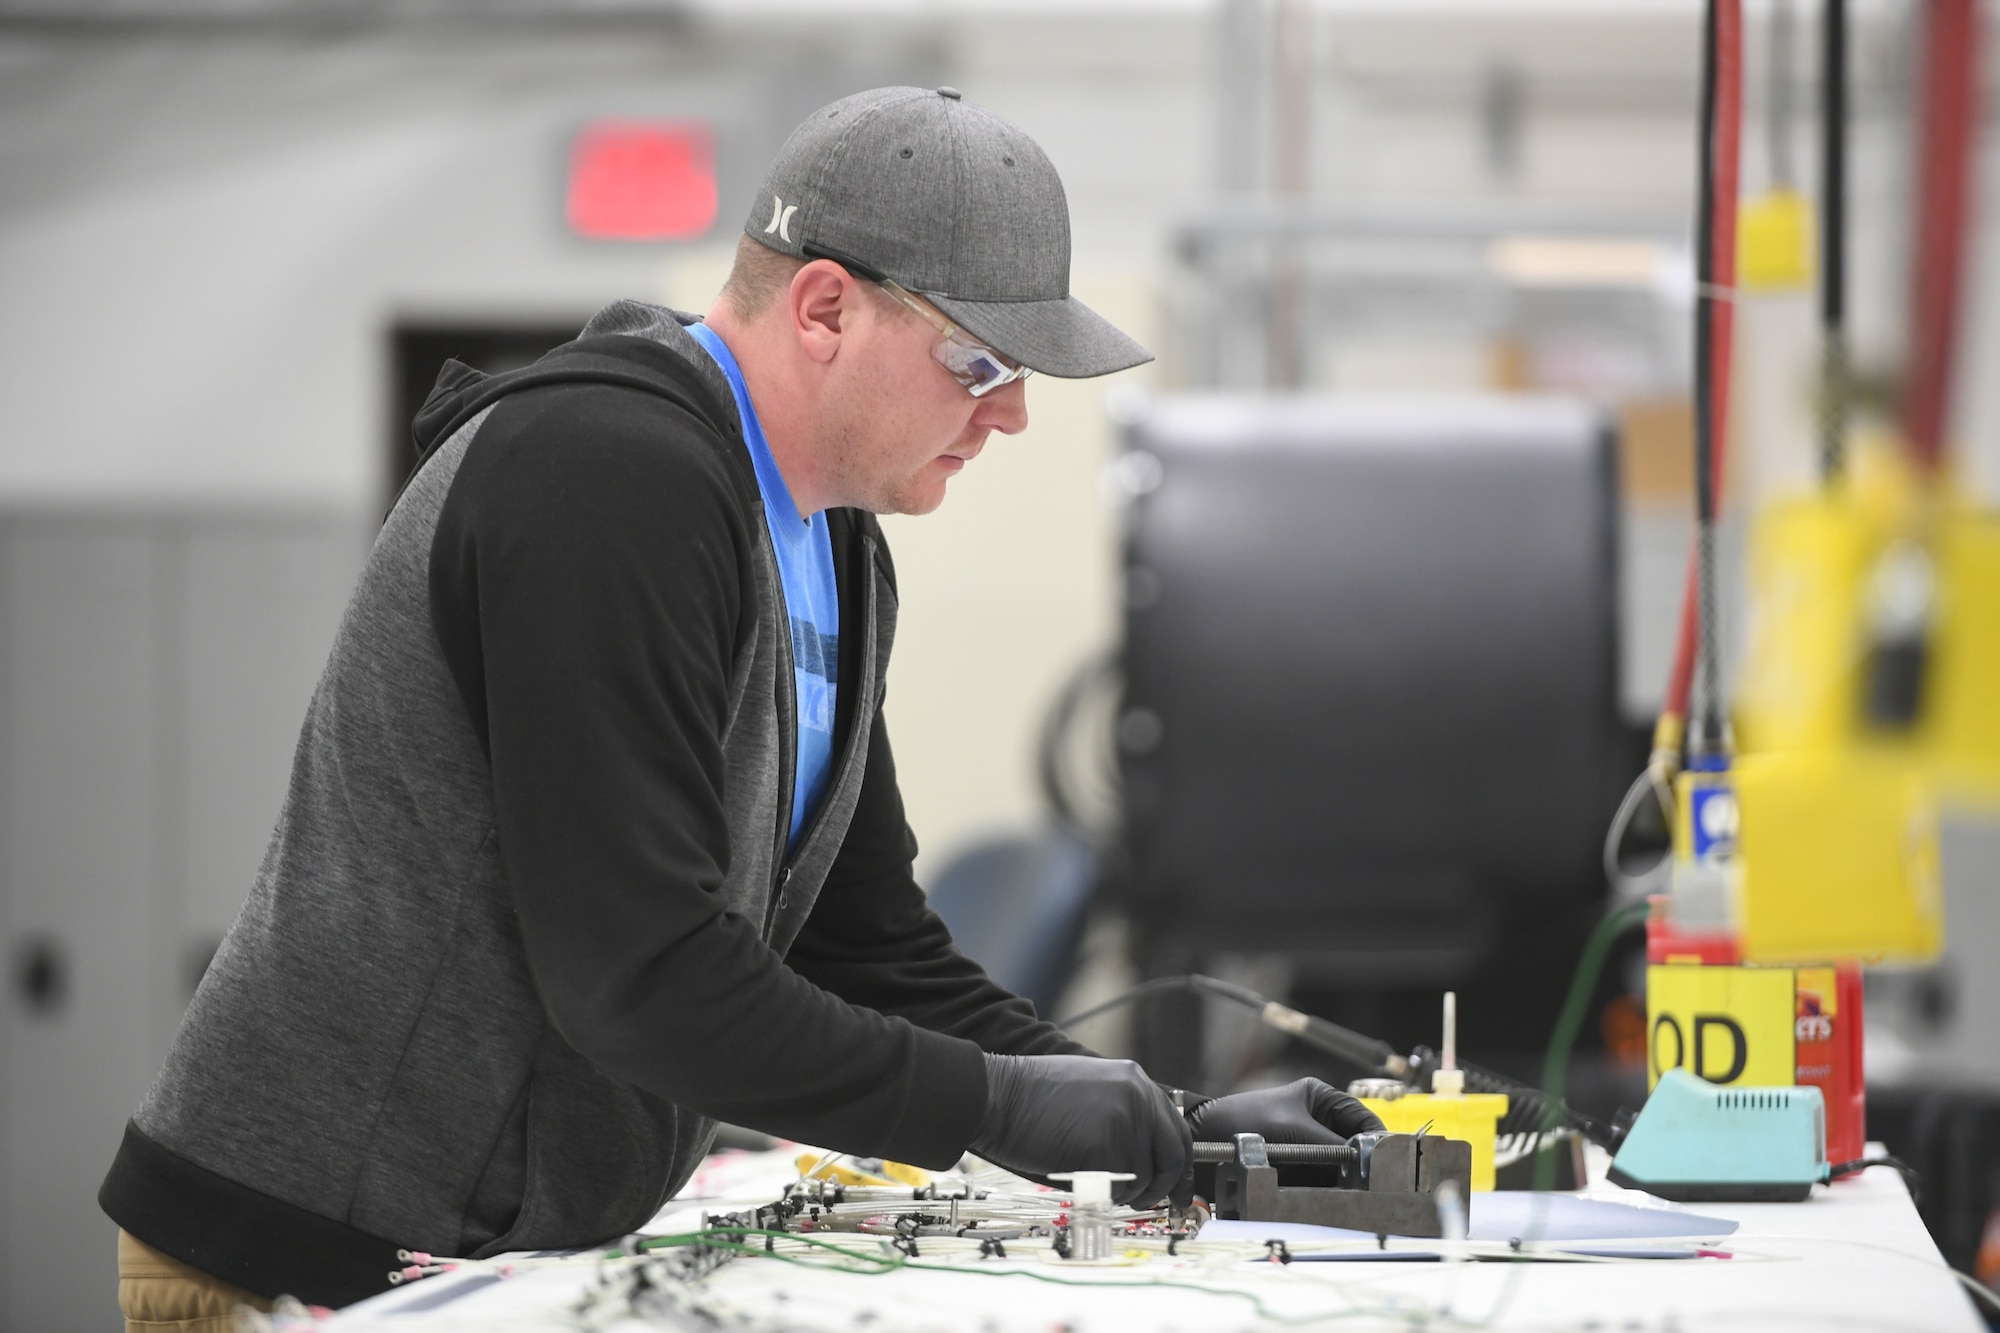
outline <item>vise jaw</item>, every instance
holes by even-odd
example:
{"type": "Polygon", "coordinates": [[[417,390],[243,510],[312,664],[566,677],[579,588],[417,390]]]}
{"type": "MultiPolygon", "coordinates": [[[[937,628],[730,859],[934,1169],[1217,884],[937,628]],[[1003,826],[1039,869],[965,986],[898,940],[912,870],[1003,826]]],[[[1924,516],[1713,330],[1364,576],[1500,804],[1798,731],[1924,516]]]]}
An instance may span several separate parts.
{"type": "Polygon", "coordinates": [[[1216,1164],[1214,1215],[1220,1219],[1303,1223],[1399,1236],[1435,1238],[1443,1236],[1435,1192],[1447,1182],[1454,1182],[1462,1205],[1470,1200],[1471,1145],[1464,1141],[1419,1134],[1374,1132],[1357,1135],[1348,1145],[1268,1145],[1259,1134],[1235,1135],[1233,1159],[1216,1164]],[[1279,1164],[1336,1167],[1338,1186],[1290,1186],[1280,1184],[1279,1164]]]}

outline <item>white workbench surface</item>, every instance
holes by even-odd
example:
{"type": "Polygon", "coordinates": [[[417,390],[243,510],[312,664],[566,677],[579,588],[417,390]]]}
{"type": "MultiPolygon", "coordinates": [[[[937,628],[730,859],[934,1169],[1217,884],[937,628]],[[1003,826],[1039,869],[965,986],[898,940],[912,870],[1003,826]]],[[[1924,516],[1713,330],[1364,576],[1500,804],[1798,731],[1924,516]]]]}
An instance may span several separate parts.
{"type": "MultiPolygon", "coordinates": [[[[1984,1325],[1923,1227],[1896,1172],[1877,1168],[1827,1188],[1800,1204],[1702,1205],[1685,1210],[1738,1221],[1741,1228],[1715,1246],[1735,1257],[1574,1263],[1265,1263],[1161,1257],[1133,1267],[1088,1269],[1044,1259],[978,1263],[982,1276],[934,1268],[867,1277],[753,1258],[731,1262],[689,1290],[723,1326],[884,1333],[900,1329],[965,1330],[969,1333],[1083,1333],[1090,1329],[1209,1330],[1320,1323],[1359,1330],[1410,1327],[1604,1330],[1982,1330],[1984,1325]],[[1103,1284],[1082,1287],[1037,1280],[1031,1273],[1103,1284]]],[[[569,1260],[499,1280],[478,1269],[433,1277],[354,1306],[313,1327],[326,1333],[598,1328],[619,1332],[690,1325],[686,1320],[578,1322],[577,1301],[599,1278],[593,1261],[569,1260]]],[[[724,1193],[745,1205],[774,1198],[786,1168],[776,1154],[768,1165],[743,1157],[693,1181],[688,1192],[724,1193]]],[[[659,1229],[688,1229],[699,1221],[699,1203],[692,1212],[663,1212],[659,1229]]],[[[1590,1194],[1619,1200],[1657,1202],[1599,1184],[1590,1194]]]]}

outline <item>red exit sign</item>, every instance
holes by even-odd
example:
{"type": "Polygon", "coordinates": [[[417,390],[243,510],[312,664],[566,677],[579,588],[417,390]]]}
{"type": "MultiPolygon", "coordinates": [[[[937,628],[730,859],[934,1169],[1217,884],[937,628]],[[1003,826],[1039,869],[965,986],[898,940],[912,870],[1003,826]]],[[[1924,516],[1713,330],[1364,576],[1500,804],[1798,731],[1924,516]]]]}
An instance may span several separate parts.
{"type": "Polygon", "coordinates": [[[566,213],[570,227],[579,235],[594,239],[643,240],[692,239],[706,234],[715,220],[717,201],[712,132],[706,123],[605,120],[587,125],[575,139],[570,153],[566,213]]]}

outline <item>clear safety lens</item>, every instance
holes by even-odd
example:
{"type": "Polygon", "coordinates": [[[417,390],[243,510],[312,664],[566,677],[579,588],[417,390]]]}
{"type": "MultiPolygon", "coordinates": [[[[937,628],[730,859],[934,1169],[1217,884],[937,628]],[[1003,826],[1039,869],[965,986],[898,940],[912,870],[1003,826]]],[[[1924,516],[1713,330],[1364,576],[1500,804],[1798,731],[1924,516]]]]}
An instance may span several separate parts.
{"type": "Polygon", "coordinates": [[[1028,367],[1010,365],[996,352],[966,335],[958,326],[929,304],[890,279],[878,278],[877,283],[896,300],[920,316],[943,336],[933,350],[933,356],[975,398],[1033,373],[1028,367]]]}
{"type": "Polygon", "coordinates": [[[940,340],[934,350],[934,356],[973,396],[978,397],[1033,372],[1029,368],[1009,366],[987,348],[962,342],[956,336],[940,340]]]}

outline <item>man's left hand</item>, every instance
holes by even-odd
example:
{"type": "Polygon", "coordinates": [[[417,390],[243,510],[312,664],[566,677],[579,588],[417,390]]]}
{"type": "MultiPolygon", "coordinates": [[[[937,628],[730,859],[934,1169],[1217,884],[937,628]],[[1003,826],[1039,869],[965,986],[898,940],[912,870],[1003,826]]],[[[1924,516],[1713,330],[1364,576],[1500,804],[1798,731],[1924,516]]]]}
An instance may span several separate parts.
{"type": "Polygon", "coordinates": [[[1306,1077],[1282,1086],[1234,1094],[1205,1102],[1186,1113],[1195,1141],[1230,1142],[1238,1133],[1254,1133],[1273,1143],[1340,1144],[1358,1133],[1384,1130],[1383,1121],[1357,1099],[1317,1078],[1306,1077]]]}

